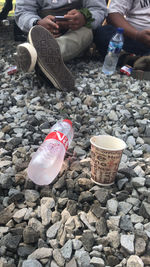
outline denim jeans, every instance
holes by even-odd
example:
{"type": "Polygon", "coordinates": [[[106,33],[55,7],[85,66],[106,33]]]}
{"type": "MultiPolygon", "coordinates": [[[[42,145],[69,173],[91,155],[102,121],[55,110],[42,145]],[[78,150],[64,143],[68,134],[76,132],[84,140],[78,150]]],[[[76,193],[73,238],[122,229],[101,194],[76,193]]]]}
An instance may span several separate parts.
{"type": "MultiPolygon", "coordinates": [[[[115,33],[117,28],[111,25],[104,25],[106,26],[101,26],[97,28],[94,32],[94,41],[98,50],[102,56],[103,58],[106,55],[109,42],[111,38],[115,33]]],[[[142,43],[138,41],[125,36],[124,38],[124,42],[123,49],[124,50],[129,53],[135,54],[141,56],[150,54],[150,47],[149,47],[142,43]]]]}

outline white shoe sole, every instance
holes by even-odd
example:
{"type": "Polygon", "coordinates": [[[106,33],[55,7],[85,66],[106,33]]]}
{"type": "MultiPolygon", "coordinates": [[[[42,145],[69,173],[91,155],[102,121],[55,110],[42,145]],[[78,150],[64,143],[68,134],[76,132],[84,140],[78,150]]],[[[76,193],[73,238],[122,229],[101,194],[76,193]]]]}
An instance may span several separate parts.
{"type": "Polygon", "coordinates": [[[17,53],[13,56],[15,56],[15,60],[18,68],[19,69],[25,72],[29,72],[33,71],[37,60],[37,53],[34,47],[29,43],[24,43],[17,46],[17,53]]]}

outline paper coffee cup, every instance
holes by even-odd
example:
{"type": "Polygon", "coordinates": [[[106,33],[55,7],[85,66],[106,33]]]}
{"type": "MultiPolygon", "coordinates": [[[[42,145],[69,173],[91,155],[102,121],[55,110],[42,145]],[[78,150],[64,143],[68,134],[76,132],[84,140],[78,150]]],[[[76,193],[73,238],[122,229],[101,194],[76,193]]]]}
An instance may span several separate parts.
{"type": "Polygon", "coordinates": [[[107,186],[111,185],[115,182],[115,178],[117,173],[123,150],[127,147],[124,141],[118,138],[112,136],[106,135],[100,135],[98,136],[94,136],[90,139],[91,145],[91,180],[95,183],[99,185],[107,186]]]}

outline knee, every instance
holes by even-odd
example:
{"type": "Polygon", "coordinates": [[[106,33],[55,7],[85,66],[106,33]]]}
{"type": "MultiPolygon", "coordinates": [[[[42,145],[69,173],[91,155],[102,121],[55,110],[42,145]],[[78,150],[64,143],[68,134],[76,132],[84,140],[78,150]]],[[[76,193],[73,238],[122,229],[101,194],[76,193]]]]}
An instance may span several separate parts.
{"type": "Polygon", "coordinates": [[[100,38],[104,39],[106,36],[110,36],[114,34],[116,32],[116,28],[114,26],[110,25],[106,25],[104,26],[100,26],[95,30],[94,31],[94,38],[100,38]]]}

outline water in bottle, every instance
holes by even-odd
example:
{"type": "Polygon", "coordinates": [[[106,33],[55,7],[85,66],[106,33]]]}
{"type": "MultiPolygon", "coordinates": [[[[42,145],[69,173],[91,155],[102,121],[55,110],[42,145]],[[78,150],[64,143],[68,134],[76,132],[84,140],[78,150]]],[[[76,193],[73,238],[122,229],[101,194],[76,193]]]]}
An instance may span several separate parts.
{"type": "Polygon", "coordinates": [[[47,185],[51,183],[55,178],[58,174],[62,166],[65,154],[66,151],[71,142],[73,137],[73,133],[72,122],[69,120],[60,120],[50,129],[50,133],[47,136],[44,141],[33,156],[29,164],[27,171],[28,176],[35,184],[42,185],[47,185]]]}
{"type": "Polygon", "coordinates": [[[102,69],[102,72],[106,74],[107,75],[111,75],[115,72],[119,57],[121,49],[122,49],[123,45],[123,29],[121,28],[117,28],[117,32],[113,36],[110,41],[109,44],[107,54],[105,57],[104,62],[102,69]]]}

